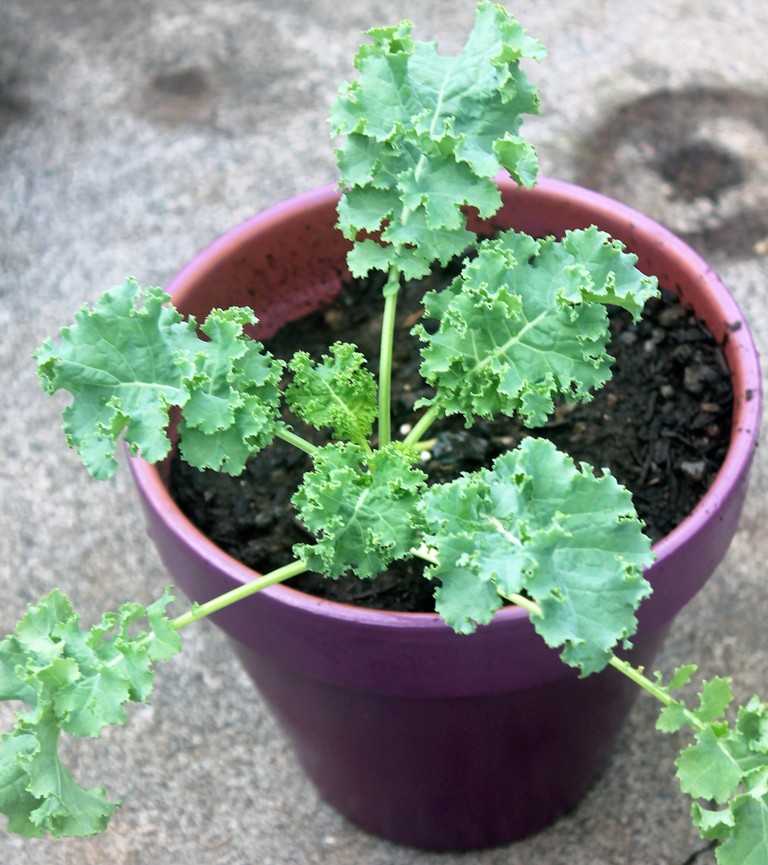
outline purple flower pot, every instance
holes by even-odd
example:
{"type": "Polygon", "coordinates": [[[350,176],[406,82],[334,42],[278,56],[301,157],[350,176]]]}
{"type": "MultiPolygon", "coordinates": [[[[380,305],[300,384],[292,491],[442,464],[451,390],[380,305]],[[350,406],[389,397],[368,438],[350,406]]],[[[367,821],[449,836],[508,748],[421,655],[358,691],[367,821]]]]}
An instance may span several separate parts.
{"type": "MultiPolygon", "coordinates": [[[[636,688],[613,670],[580,680],[535,633],[525,612],[510,606],[472,637],[454,635],[435,615],[374,611],[328,602],[278,584],[214,616],[282,726],[306,770],[325,798],[350,820],[368,831],[402,843],[435,850],[464,850],[506,843],[541,829],[577,804],[600,770],[636,694],[636,688]]],[[[696,510],[655,548],[658,559],[648,572],[655,594],[641,606],[633,661],[650,665],[675,615],[699,590],[721,560],[734,534],[746,491],[748,469],[756,443],[761,401],[758,358],[742,313],[709,266],[688,247],[650,219],[600,195],[560,182],[543,179],[532,192],[501,181],[505,205],[490,227],[514,227],[539,236],[597,223],[639,255],[639,266],[689,302],[723,344],[736,392],[731,447],[716,481],[696,510]]],[[[259,335],[268,337],[285,323],[331,301],[344,278],[347,243],[334,228],[337,192],[326,187],[277,206],[237,227],[204,251],[173,280],[169,288],[179,309],[202,318],[212,306],[251,305],[261,319],[259,335]]],[[[149,532],[174,580],[190,599],[201,602],[252,579],[255,573],[220,550],[183,516],[165,487],[166,467],[130,461],[145,509],[149,532]]]]}

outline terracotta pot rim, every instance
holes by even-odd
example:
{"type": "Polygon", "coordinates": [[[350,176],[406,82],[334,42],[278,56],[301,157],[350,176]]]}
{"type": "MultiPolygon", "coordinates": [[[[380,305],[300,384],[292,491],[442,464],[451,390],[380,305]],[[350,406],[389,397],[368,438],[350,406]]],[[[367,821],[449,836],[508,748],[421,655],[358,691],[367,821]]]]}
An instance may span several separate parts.
{"type": "MultiPolygon", "coordinates": [[[[587,204],[599,224],[602,214],[627,221],[636,236],[653,236],[669,255],[682,260],[705,281],[730,325],[728,350],[734,376],[744,383],[744,391],[752,396],[736,399],[732,437],[726,458],[712,485],[695,509],[669,534],[654,545],[657,560],[671,554],[714,520],[721,503],[729,497],[748,469],[757,441],[761,409],[760,371],[757,352],[744,316],[709,264],[683,241],[651,218],[599,193],[560,180],[540,178],[534,190],[519,190],[522,195],[534,195],[558,205],[565,198],[587,204]],[[739,369],[733,367],[733,359],[738,359],[739,369]]],[[[130,461],[134,478],[147,500],[153,500],[174,534],[187,537],[196,554],[238,583],[252,580],[255,572],[222,550],[188,520],[175,503],[162,479],[158,469],[133,456],[130,461]]],[[[327,185],[295,196],[253,216],[231,229],[199,253],[168,285],[167,291],[174,296],[201,265],[226,257],[254,233],[290,220],[306,209],[329,204],[339,196],[337,186],[327,185]]],[[[310,613],[377,627],[435,630],[447,628],[436,613],[411,613],[361,608],[312,596],[284,585],[274,585],[259,594],[310,613]]],[[[528,620],[528,613],[519,607],[505,607],[495,615],[494,623],[528,620]]],[[[501,185],[517,188],[511,181],[500,179],[501,185]]]]}

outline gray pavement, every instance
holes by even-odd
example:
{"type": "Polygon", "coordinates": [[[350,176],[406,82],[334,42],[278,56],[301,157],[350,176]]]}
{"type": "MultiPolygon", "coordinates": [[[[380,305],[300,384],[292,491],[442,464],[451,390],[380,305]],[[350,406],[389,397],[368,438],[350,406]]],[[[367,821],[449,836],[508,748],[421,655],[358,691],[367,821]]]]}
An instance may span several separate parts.
{"type": "MultiPolygon", "coordinates": [[[[0,6],[0,424],[3,460],[0,464],[0,634],[11,630],[26,605],[57,584],[68,592],[88,620],[130,598],[149,602],[167,578],[148,541],[127,472],[103,485],[91,480],[63,443],[57,416],[66,400],[44,398],[37,385],[29,354],[81,305],[130,274],[143,283],[164,284],[199,248],[252,213],[300,191],[335,180],[335,169],[324,121],[338,82],[352,75],[351,60],[362,29],[410,17],[422,38],[436,38],[451,52],[461,45],[472,20],[472,4],[464,0],[389,2],[163,0],[6,0],[0,6]]],[[[58,844],[0,835],[0,865],[179,865],[386,865],[474,862],[478,865],[711,865],[715,858],[693,832],[670,770],[677,742],[654,732],[651,700],[639,700],[608,769],[579,808],[547,831],[518,844],[470,855],[437,855],[396,847],[352,828],[316,796],[218,631],[205,623],[185,635],[185,656],[160,668],[153,705],[131,711],[128,725],[95,742],[79,741],[72,757],[79,781],[105,786],[125,803],[104,836],[58,844]]],[[[645,209],[691,238],[712,261],[752,319],[756,341],[768,357],[768,8],[763,0],[688,0],[521,2],[507,5],[550,50],[550,58],[532,73],[543,87],[543,116],[526,124],[547,174],[594,184],[645,209]],[[715,192],[680,169],[691,142],[707,140],[715,192]]],[[[659,663],[665,669],[695,659],[706,677],[733,673],[739,698],[768,693],[768,596],[763,567],[768,551],[765,490],[768,459],[759,452],[749,500],[733,549],[707,588],[682,612],[659,663]]]]}

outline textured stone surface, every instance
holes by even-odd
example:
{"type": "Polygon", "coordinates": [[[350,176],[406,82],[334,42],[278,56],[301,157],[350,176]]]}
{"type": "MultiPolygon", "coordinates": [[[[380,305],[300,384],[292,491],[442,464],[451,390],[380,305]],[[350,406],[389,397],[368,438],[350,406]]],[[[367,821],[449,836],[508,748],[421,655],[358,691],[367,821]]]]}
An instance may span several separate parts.
{"type": "MultiPolygon", "coordinates": [[[[68,591],[87,620],[130,597],[149,602],[168,579],[146,537],[128,474],[102,485],[92,481],[64,445],[57,420],[64,401],[41,396],[29,356],[39,342],[105,288],[131,274],[144,283],[163,284],[194,252],[247,215],[304,189],[333,181],[336,174],[324,119],[338,83],[349,75],[360,29],[412,17],[422,38],[438,38],[446,51],[458,49],[471,23],[472,5],[464,0],[348,4],[318,0],[267,2],[6,0],[0,9],[0,409],[3,455],[0,471],[0,633],[11,629],[27,604],[56,584],[68,591]]],[[[684,231],[712,261],[747,312],[764,355],[768,340],[768,89],[768,8],[762,0],[651,0],[641,3],[571,0],[550,4],[526,2],[507,5],[550,50],[550,58],[532,73],[543,87],[543,115],[527,123],[547,174],[596,185],[684,231]],[[643,182],[624,176],[634,166],[643,182]]],[[[185,634],[185,657],[160,668],[153,706],[131,711],[129,724],[97,742],[79,742],[74,760],[80,782],[103,784],[125,802],[105,836],[62,844],[0,836],[0,862],[18,865],[175,865],[182,860],[207,865],[387,865],[460,863],[469,857],[431,854],[396,847],[353,829],[323,803],[305,779],[258,696],[232,661],[225,640],[205,623],[185,634]]],[[[609,768],[577,811],[531,840],[471,856],[476,865],[649,865],[680,865],[704,845],[688,826],[688,807],[670,774],[676,741],[653,732],[654,706],[640,699],[609,768]]],[[[716,576],[679,618],[660,661],[664,668],[697,659],[705,676],[735,673],[739,698],[768,693],[768,632],[765,628],[766,456],[759,452],[750,496],[735,544],[716,576]]],[[[703,852],[696,865],[714,863],[712,852],[703,852]]]]}

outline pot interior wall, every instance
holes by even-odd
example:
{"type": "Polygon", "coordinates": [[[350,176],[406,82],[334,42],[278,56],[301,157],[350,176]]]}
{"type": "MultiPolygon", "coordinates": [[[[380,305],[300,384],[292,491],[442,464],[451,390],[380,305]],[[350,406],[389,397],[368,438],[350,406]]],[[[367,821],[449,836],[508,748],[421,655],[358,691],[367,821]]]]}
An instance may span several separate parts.
{"type": "Polygon", "coordinates": [[[262,339],[269,338],[287,322],[300,318],[329,303],[340,290],[342,279],[348,276],[345,258],[350,245],[334,227],[336,218],[335,199],[326,195],[301,197],[250,219],[219,240],[181,271],[168,287],[176,306],[186,314],[193,314],[200,322],[214,306],[248,306],[256,312],[259,322],[252,334],[262,339]],[[304,201],[312,206],[310,212],[305,212],[304,201]]]}

